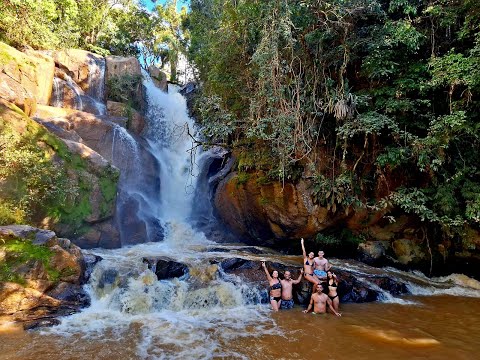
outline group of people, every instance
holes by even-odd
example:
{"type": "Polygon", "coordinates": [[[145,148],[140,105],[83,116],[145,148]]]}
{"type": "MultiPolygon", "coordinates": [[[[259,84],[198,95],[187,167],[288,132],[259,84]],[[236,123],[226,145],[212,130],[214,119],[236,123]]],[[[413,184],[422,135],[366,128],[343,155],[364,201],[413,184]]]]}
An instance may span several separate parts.
{"type": "Polygon", "coordinates": [[[273,310],[277,311],[280,309],[290,309],[294,306],[293,295],[293,285],[300,283],[302,276],[314,285],[309,305],[303,313],[308,313],[313,308],[313,314],[322,314],[327,313],[327,306],[335,316],[342,316],[339,312],[339,298],[337,293],[338,281],[337,276],[333,273],[331,264],[324,257],[324,252],[319,250],[317,258],[312,251],[307,255],[304,245],[304,240],[302,237],[301,244],[304,261],[299,277],[295,280],[292,279],[290,271],[285,271],[284,275],[284,279],[280,279],[278,271],[274,270],[270,276],[264,261],[262,265],[270,285],[269,290],[270,302],[273,310]]]}

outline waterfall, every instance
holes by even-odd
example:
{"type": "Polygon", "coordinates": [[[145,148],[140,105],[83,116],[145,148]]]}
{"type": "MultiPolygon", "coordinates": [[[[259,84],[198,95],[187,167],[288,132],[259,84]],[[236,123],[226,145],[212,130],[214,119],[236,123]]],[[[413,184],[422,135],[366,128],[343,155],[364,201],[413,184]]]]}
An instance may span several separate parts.
{"type": "Polygon", "coordinates": [[[62,81],[60,78],[54,77],[53,82],[53,89],[51,105],[54,107],[62,107],[63,105],[63,94],[62,81]]]}
{"type": "Polygon", "coordinates": [[[105,97],[105,73],[106,63],[105,58],[101,57],[102,58],[94,58],[89,60],[88,67],[89,71],[88,76],[88,95],[91,99],[96,110],[99,115],[106,115],[106,107],[104,103],[105,97]]]}

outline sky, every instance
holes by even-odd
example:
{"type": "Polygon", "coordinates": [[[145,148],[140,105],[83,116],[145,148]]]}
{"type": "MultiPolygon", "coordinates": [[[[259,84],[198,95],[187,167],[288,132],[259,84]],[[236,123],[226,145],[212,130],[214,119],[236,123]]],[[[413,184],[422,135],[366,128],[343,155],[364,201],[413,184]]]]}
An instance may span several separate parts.
{"type": "MultiPolygon", "coordinates": [[[[157,1],[149,0],[145,0],[142,2],[144,2],[146,6],[149,10],[153,10],[154,6],[160,4],[164,4],[168,1],[166,0],[155,0],[157,1]]],[[[177,0],[177,8],[180,9],[181,7],[189,4],[189,0],[177,0]]]]}

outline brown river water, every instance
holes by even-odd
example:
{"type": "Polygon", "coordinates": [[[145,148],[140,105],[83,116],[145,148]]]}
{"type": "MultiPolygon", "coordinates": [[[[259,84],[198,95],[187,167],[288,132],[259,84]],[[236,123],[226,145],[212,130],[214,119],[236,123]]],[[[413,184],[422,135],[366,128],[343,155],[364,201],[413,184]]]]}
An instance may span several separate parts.
{"type": "MultiPolygon", "coordinates": [[[[445,296],[424,297],[410,297],[417,305],[406,305],[379,303],[357,304],[344,304],[341,310],[344,317],[322,316],[302,313],[300,307],[270,315],[278,332],[266,331],[265,335],[247,327],[237,330],[243,334],[226,341],[214,329],[202,335],[210,341],[215,340],[215,346],[210,354],[183,353],[183,358],[203,358],[296,359],[478,359],[480,352],[480,300],[476,298],[445,296]]],[[[146,359],[169,358],[176,346],[167,346],[161,341],[149,343],[149,347],[155,349],[145,356],[138,353],[138,346],[142,341],[141,325],[133,322],[126,331],[119,334],[112,330],[105,333],[103,338],[94,340],[78,335],[67,338],[37,331],[27,332],[11,326],[0,329],[0,359],[16,360],[89,359],[146,359]]]]}

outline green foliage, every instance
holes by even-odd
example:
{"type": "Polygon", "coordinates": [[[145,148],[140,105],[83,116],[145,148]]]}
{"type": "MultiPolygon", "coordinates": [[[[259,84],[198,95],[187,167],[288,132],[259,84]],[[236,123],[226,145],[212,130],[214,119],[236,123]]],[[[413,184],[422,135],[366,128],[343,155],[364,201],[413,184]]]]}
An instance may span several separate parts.
{"type": "Polygon", "coordinates": [[[34,245],[31,240],[11,238],[12,237],[0,237],[0,251],[4,253],[5,258],[0,263],[0,282],[15,282],[21,284],[25,284],[25,280],[16,270],[17,266],[28,265],[33,265],[33,263],[37,261],[42,263],[47,273],[49,280],[54,282],[58,281],[61,275],[59,271],[53,268],[50,264],[53,254],[51,250],[44,246],[34,245]]]}
{"type": "Polygon", "coordinates": [[[38,209],[53,203],[64,204],[68,196],[74,195],[77,189],[74,184],[70,182],[63,169],[57,164],[36,144],[28,142],[21,138],[1,133],[0,138],[0,146],[3,150],[0,154],[0,181],[3,185],[0,190],[0,197],[3,201],[0,211],[0,224],[19,223],[28,222],[38,209]]]}
{"type": "MultiPolygon", "coordinates": [[[[269,150],[269,169],[263,168],[269,179],[295,180],[298,170],[309,169],[301,175],[312,180],[314,201],[328,207],[331,212],[348,211],[352,206],[397,207],[433,224],[432,231],[443,230],[445,234],[458,230],[461,224],[478,224],[480,175],[478,168],[480,113],[480,15],[476,0],[457,1],[441,0],[431,2],[408,0],[301,1],[193,0],[188,24],[191,36],[190,58],[195,62],[204,85],[203,96],[214,100],[198,115],[207,129],[205,136],[225,141],[239,152],[248,152],[248,144],[262,143],[269,150]],[[393,187],[384,190],[371,186],[380,183],[393,187]],[[389,195],[381,202],[377,197],[379,192],[389,195]]],[[[239,165],[243,172],[257,166],[255,161],[240,160],[239,165]]]]}
{"type": "Polygon", "coordinates": [[[142,76],[134,74],[122,74],[124,75],[114,76],[108,79],[107,85],[108,91],[107,98],[110,100],[129,104],[133,108],[138,110],[141,109],[141,104],[136,100],[131,100],[137,98],[138,89],[142,86],[142,76]]]}

